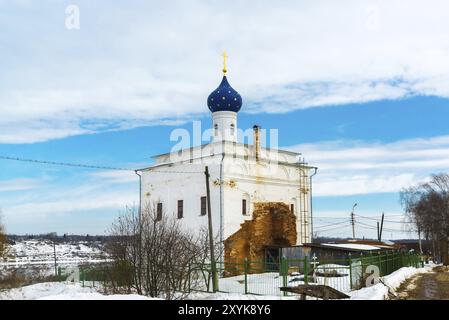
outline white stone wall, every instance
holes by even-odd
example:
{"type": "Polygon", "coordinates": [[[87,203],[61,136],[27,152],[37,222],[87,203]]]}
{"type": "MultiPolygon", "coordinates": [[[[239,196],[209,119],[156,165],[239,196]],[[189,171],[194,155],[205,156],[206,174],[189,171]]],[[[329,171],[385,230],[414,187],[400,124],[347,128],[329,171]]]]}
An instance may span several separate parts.
{"type": "MultiPolygon", "coordinates": [[[[177,218],[177,200],[183,200],[183,213],[182,224],[188,228],[194,230],[207,226],[207,215],[201,216],[201,197],[206,196],[206,190],[204,169],[204,165],[186,164],[180,164],[172,167],[163,167],[157,168],[152,171],[146,171],[142,172],[142,203],[143,207],[159,202],[163,203],[163,213],[177,218]]],[[[217,234],[220,232],[220,198],[219,189],[214,187],[212,181],[219,178],[219,166],[213,164],[209,166],[211,178],[211,208],[214,233],[217,234]]]]}
{"type": "Polygon", "coordinates": [[[299,173],[296,165],[299,155],[291,152],[262,149],[262,161],[256,164],[253,146],[247,146],[230,142],[212,144],[185,150],[179,153],[162,155],[155,157],[156,164],[147,171],[142,172],[142,204],[162,202],[165,214],[171,214],[177,217],[177,200],[184,200],[184,217],[181,222],[188,228],[196,230],[202,227],[207,227],[207,216],[200,216],[200,197],[206,195],[204,168],[208,164],[210,173],[210,179],[211,201],[214,233],[219,234],[222,230],[221,241],[225,239],[237,231],[245,220],[252,219],[251,214],[254,202],[283,202],[287,204],[294,204],[295,213],[297,217],[297,244],[310,241],[310,210],[308,210],[307,219],[302,219],[299,215],[301,197],[300,192],[299,173]],[[248,215],[242,215],[242,199],[247,199],[247,207],[248,215]],[[222,182],[220,186],[220,167],[223,160],[222,182]],[[222,192],[222,200],[220,204],[220,196],[222,192]],[[220,215],[222,209],[223,216],[220,215]],[[309,223],[304,224],[305,220],[309,223]]]}

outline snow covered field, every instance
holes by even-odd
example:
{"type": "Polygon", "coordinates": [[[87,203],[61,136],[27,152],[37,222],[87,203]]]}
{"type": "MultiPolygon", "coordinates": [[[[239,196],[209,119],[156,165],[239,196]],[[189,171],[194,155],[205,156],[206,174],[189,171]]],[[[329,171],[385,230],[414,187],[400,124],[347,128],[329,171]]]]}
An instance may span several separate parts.
{"type": "MultiPolygon", "coordinates": [[[[54,250],[53,243],[48,240],[25,240],[17,242],[11,246],[11,256],[5,261],[0,262],[0,278],[9,274],[14,271],[16,271],[22,274],[35,277],[38,276],[42,277],[54,275],[54,250]]],[[[66,242],[64,243],[56,243],[55,247],[57,267],[64,269],[76,267],[80,265],[86,265],[108,262],[108,257],[103,248],[102,244],[98,242],[66,242]]]]}
{"type": "MultiPolygon", "coordinates": [[[[0,263],[0,265],[40,264],[54,264],[54,251],[53,242],[46,240],[25,240],[16,243],[11,246],[12,254],[10,258],[4,263],[0,263]]],[[[72,243],[56,243],[55,247],[57,262],[68,264],[72,263],[105,261],[104,260],[108,258],[103,249],[103,244],[96,242],[76,242],[72,243]]]]}

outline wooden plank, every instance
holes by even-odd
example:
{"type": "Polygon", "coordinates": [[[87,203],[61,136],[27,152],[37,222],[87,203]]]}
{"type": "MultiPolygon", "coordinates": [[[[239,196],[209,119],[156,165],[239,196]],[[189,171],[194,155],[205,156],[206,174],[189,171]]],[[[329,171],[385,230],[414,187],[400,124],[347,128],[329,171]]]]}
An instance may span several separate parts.
{"type": "Polygon", "coordinates": [[[302,296],[309,296],[324,299],[326,300],[331,299],[346,299],[350,297],[344,293],[337,290],[331,287],[323,285],[299,285],[294,287],[281,287],[280,289],[281,291],[290,292],[298,294],[302,296]]]}

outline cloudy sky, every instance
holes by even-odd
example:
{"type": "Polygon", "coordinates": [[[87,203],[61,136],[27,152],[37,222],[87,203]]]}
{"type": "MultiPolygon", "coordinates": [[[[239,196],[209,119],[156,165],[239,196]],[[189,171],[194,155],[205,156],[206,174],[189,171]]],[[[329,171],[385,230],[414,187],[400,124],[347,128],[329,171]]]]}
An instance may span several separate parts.
{"type": "MultiPolygon", "coordinates": [[[[448,2],[444,1],[281,1],[274,6],[273,1],[114,1],[0,0],[0,156],[5,156],[134,168],[151,164],[151,155],[168,151],[173,143],[169,139],[171,130],[179,127],[190,129],[192,120],[202,121],[204,127],[210,126],[210,115],[206,105],[207,95],[220,83],[221,51],[227,50],[230,83],[243,96],[244,104],[239,116],[239,127],[248,128],[257,123],[266,128],[279,128],[279,144],[283,147],[302,152],[308,162],[319,167],[315,182],[314,208],[317,230],[323,235],[349,235],[350,227],[345,224],[353,203],[358,202],[358,214],[376,218],[384,211],[390,220],[400,222],[402,210],[398,201],[398,192],[401,188],[425,179],[431,174],[447,170],[449,162],[449,36],[448,2]],[[326,226],[340,221],[342,228],[326,226]]],[[[12,233],[49,232],[102,233],[122,208],[137,202],[137,181],[133,173],[58,167],[0,160],[0,206],[7,229],[12,233]]],[[[365,227],[360,226],[359,235],[374,236],[375,220],[360,218],[365,227]]],[[[391,222],[390,230],[402,229],[404,224],[391,222]]],[[[408,233],[400,231],[392,237],[408,237],[408,233]]]]}

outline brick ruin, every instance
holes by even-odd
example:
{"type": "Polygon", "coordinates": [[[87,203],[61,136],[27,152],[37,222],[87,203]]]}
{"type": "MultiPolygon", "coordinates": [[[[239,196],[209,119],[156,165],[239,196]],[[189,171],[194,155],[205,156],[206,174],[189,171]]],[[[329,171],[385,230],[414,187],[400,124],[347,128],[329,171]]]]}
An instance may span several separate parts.
{"type": "MultiPolygon", "coordinates": [[[[224,241],[225,269],[226,275],[236,275],[242,273],[242,268],[235,267],[235,263],[242,263],[246,257],[249,261],[260,261],[259,268],[263,268],[263,262],[265,259],[265,249],[268,247],[282,247],[295,245],[297,240],[296,221],[296,217],[290,210],[287,204],[279,202],[268,202],[264,203],[254,203],[253,219],[243,222],[239,230],[224,241]]],[[[251,272],[258,272],[252,268],[251,272]]]]}

